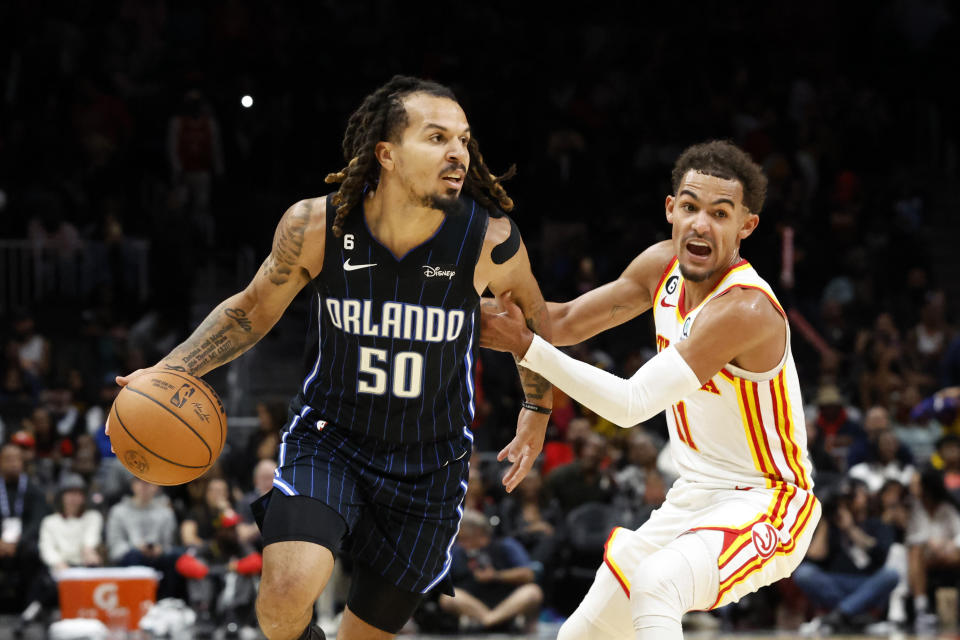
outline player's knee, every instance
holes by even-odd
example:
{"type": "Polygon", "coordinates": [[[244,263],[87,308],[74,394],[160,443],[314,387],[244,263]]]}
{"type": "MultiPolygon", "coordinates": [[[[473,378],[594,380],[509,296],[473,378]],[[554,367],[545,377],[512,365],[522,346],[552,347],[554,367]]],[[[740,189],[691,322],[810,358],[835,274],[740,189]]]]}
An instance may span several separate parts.
{"type": "Polygon", "coordinates": [[[637,566],[631,578],[630,591],[631,611],[635,621],[641,616],[663,616],[678,620],[692,607],[693,597],[693,577],[689,566],[682,554],[670,549],[664,549],[649,556],[637,566]]]}
{"type": "Polygon", "coordinates": [[[574,612],[562,625],[558,633],[557,640],[591,640],[597,637],[596,630],[587,618],[578,612],[574,612]]]}
{"type": "Polygon", "coordinates": [[[314,596],[292,581],[275,580],[261,582],[256,604],[256,611],[259,624],[268,638],[279,638],[296,637],[305,625],[304,618],[309,622],[311,610],[315,601],[314,596]]]}

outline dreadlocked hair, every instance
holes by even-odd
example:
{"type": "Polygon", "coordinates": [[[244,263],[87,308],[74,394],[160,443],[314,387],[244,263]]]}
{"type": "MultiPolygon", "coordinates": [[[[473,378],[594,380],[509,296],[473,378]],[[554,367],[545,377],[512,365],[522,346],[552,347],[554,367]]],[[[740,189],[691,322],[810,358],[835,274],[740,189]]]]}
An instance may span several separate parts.
{"type": "MultiPolygon", "coordinates": [[[[337,211],[332,227],[336,237],[342,236],[344,219],[360,200],[367,189],[376,187],[380,174],[380,166],[374,154],[377,142],[396,139],[409,121],[403,102],[405,97],[414,93],[423,93],[456,101],[456,97],[449,88],[434,82],[408,76],[396,75],[390,81],[367,96],[349,118],[342,143],[343,155],[347,165],[338,172],[327,174],[325,183],[339,183],[340,187],[331,200],[337,211]]],[[[494,176],[485,165],[475,139],[471,138],[468,144],[470,167],[464,186],[467,193],[483,206],[492,210],[498,207],[506,211],[512,210],[513,203],[499,182],[515,175],[515,166],[502,176],[494,176]]]]}
{"type": "Polygon", "coordinates": [[[468,194],[482,206],[491,211],[495,211],[499,208],[505,212],[511,211],[514,207],[514,203],[500,183],[516,175],[516,165],[512,165],[502,176],[494,176],[487,167],[480,152],[476,138],[471,137],[467,145],[470,156],[470,168],[464,186],[468,194]]]}

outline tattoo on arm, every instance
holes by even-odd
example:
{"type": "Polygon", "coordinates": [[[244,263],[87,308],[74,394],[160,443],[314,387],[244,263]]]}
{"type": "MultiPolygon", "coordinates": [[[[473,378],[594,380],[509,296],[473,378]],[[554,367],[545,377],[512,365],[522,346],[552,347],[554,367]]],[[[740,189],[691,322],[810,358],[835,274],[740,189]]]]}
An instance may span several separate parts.
{"type": "MultiPolygon", "coordinates": [[[[552,384],[540,375],[524,367],[518,366],[520,376],[526,399],[537,404],[552,407],[552,384]]],[[[547,323],[549,316],[545,302],[540,301],[525,314],[527,326],[536,333],[540,334],[542,329],[547,323]]]]}
{"type": "Polygon", "coordinates": [[[308,200],[306,205],[296,207],[284,216],[276,232],[271,253],[263,265],[264,274],[272,284],[279,286],[287,283],[291,275],[297,267],[303,247],[304,236],[310,217],[312,206],[308,200]]]}
{"type": "Polygon", "coordinates": [[[246,317],[246,313],[243,309],[237,308],[229,308],[225,310],[225,315],[235,321],[245,332],[252,332],[252,322],[246,317]]]}
{"type": "Polygon", "coordinates": [[[186,368],[182,366],[176,365],[165,364],[164,365],[164,369],[175,371],[187,373],[188,372],[186,368]]]}
{"type": "Polygon", "coordinates": [[[245,312],[241,309],[228,308],[223,303],[207,317],[188,339],[173,350],[165,359],[164,366],[173,369],[185,371],[198,376],[232,360],[247,350],[262,337],[262,333],[254,332],[245,312]],[[241,317],[250,327],[245,327],[236,318],[241,317]]]}
{"type": "Polygon", "coordinates": [[[498,304],[495,299],[486,298],[482,298],[480,303],[483,310],[490,313],[498,313],[501,311],[498,304]]]}

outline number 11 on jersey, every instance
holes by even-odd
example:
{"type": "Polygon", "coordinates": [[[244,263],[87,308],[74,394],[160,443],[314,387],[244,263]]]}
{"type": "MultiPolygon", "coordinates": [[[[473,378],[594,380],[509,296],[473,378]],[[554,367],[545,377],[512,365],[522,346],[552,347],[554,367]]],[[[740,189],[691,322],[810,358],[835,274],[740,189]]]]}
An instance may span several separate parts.
{"type": "Polygon", "coordinates": [[[423,380],[423,354],[411,351],[399,352],[394,355],[392,367],[388,362],[389,354],[386,350],[360,346],[359,359],[358,384],[357,389],[358,393],[367,393],[375,395],[382,395],[386,392],[389,380],[393,396],[400,398],[413,398],[421,395],[423,380]]]}

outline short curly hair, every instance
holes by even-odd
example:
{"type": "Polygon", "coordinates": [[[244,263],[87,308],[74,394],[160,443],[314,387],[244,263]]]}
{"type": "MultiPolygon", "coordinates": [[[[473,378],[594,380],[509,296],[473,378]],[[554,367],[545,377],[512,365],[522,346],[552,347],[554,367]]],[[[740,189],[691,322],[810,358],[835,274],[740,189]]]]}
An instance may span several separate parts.
{"type": "Polygon", "coordinates": [[[743,204],[751,213],[759,214],[765,201],[767,186],[767,179],[761,167],[744,151],[729,141],[713,140],[691,146],[684,150],[678,158],[672,171],[672,187],[675,195],[685,175],[690,170],[728,180],[737,180],[743,187],[743,204]]]}

